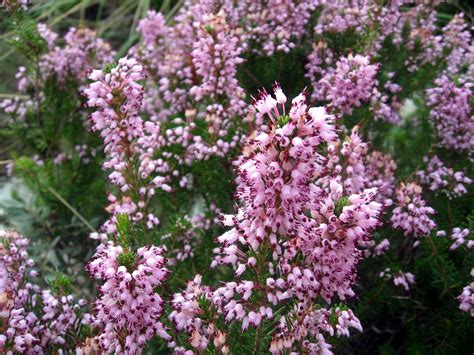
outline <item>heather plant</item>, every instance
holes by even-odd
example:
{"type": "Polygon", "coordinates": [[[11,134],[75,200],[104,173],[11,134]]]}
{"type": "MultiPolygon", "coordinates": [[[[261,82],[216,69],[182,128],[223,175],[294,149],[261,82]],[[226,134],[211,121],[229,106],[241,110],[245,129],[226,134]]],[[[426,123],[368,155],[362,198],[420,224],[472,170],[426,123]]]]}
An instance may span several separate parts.
{"type": "Polygon", "coordinates": [[[58,5],[33,1],[1,1],[2,37],[21,62],[10,74],[9,93],[0,93],[0,122],[2,179],[0,189],[0,352],[19,353],[138,354],[142,353],[215,354],[466,353],[473,352],[473,276],[474,216],[472,202],[474,116],[472,112],[473,58],[471,9],[438,1],[400,1],[244,0],[125,1],[119,2],[87,1],[58,5]],[[117,26],[120,17],[127,26],[117,26]]]}

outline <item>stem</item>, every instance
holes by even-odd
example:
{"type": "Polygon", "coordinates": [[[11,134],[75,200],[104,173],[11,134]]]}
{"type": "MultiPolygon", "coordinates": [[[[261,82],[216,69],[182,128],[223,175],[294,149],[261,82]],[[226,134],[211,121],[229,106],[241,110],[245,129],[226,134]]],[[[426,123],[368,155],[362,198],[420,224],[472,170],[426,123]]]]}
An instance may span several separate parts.
{"type": "Polygon", "coordinates": [[[81,214],[71,205],[61,196],[60,196],[58,192],[53,189],[52,187],[48,187],[48,191],[49,191],[61,202],[77,217],[89,228],[91,232],[97,232],[95,229],[81,214]]]}
{"type": "Polygon", "coordinates": [[[29,97],[28,95],[20,94],[14,94],[4,93],[0,93],[0,98],[13,99],[17,98],[22,99],[28,99],[29,97]]]}
{"type": "Polygon", "coordinates": [[[443,276],[443,280],[445,285],[445,289],[448,289],[449,287],[448,279],[447,278],[447,274],[445,269],[440,261],[438,250],[431,237],[432,236],[427,236],[428,240],[433,252],[433,256],[434,255],[436,259],[436,263],[438,266],[443,276]]]}
{"type": "Polygon", "coordinates": [[[453,224],[452,217],[451,203],[449,199],[448,199],[447,203],[448,211],[448,219],[451,226],[453,224]]]}
{"type": "Polygon", "coordinates": [[[385,281],[373,296],[369,299],[367,303],[370,304],[376,300],[381,292],[383,291],[386,286],[387,282],[385,281]]]}
{"type": "Polygon", "coordinates": [[[262,330],[262,328],[263,320],[259,325],[256,332],[255,341],[254,350],[253,354],[255,355],[259,354],[260,350],[260,342],[262,330]]]}

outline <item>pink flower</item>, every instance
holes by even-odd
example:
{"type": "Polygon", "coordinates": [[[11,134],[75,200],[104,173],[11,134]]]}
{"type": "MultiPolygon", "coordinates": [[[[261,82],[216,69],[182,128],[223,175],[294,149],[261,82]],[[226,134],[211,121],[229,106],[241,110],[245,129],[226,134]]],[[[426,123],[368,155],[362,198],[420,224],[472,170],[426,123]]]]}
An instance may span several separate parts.
{"type": "Polygon", "coordinates": [[[69,333],[78,332],[79,309],[87,303],[82,299],[75,303],[72,295],[64,295],[59,297],[50,290],[41,288],[28,280],[28,275],[33,278],[39,274],[34,270],[26,271],[35,264],[29,257],[27,250],[29,240],[15,232],[0,230],[0,316],[6,327],[0,330],[5,333],[0,334],[0,349],[23,353],[39,353],[50,352],[52,348],[58,346],[66,350],[68,346],[66,339],[69,333]],[[8,348],[4,348],[8,342],[8,348]]]}
{"type": "Polygon", "coordinates": [[[343,114],[352,114],[353,107],[360,107],[363,102],[369,101],[373,88],[376,83],[376,76],[378,69],[377,65],[369,65],[369,58],[359,55],[354,56],[350,55],[349,57],[343,57],[336,63],[336,67],[334,71],[325,75],[319,83],[322,87],[324,98],[332,103],[333,106],[343,114]]]}
{"type": "MultiPolygon", "coordinates": [[[[343,300],[354,295],[351,285],[355,282],[355,270],[362,253],[358,248],[374,229],[380,225],[381,204],[374,201],[378,189],[368,189],[345,196],[340,177],[323,180],[327,172],[327,158],[319,153],[321,143],[333,143],[337,138],[333,116],[328,114],[324,108],[307,108],[304,92],[293,100],[290,111],[285,115],[285,107],[263,90],[255,104],[262,118],[266,116],[271,120],[269,130],[257,133],[249,148],[250,154],[239,160],[236,197],[240,200],[240,208],[236,214],[222,216],[223,223],[233,228],[218,238],[219,246],[212,266],[230,264],[236,268],[236,281],[228,282],[214,291],[212,300],[218,311],[224,314],[227,321],[238,320],[242,322],[242,329],[258,326],[262,321],[273,316],[273,308],[285,300],[296,300],[302,309],[310,309],[317,298],[321,297],[329,303],[336,295],[343,300]],[[258,281],[249,277],[263,267],[270,276],[258,281]],[[259,295],[267,300],[262,308],[256,308],[250,299],[259,295]],[[255,271],[247,273],[248,267],[255,271]],[[255,258],[251,253],[261,256],[255,258]]],[[[291,329],[276,333],[270,350],[280,349],[279,339],[289,332],[294,338],[285,342],[285,347],[291,349],[294,343],[301,344],[302,338],[296,335],[299,325],[293,325],[291,329]]],[[[310,314],[304,324],[313,323],[309,333],[315,337],[322,336],[322,332],[334,333],[334,329],[320,323],[320,313],[310,314]]],[[[340,334],[347,335],[349,326],[361,327],[358,321],[341,325],[340,334]]],[[[286,309],[288,316],[293,318],[296,310],[286,309]]],[[[281,94],[276,85],[275,94],[281,94]]]]}
{"type": "Polygon", "coordinates": [[[155,290],[166,278],[169,272],[166,266],[167,260],[162,256],[166,250],[164,247],[146,246],[137,250],[133,265],[121,266],[120,257],[125,251],[119,246],[115,246],[110,242],[99,246],[92,260],[86,267],[91,276],[104,282],[100,288],[101,294],[95,302],[93,324],[102,330],[98,340],[103,348],[108,352],[129,353],[138,353],[145,345],[146,341],[155,336],[159,336],[167,341],[171,341],[171,337],[167,332],[165,326],[159,321],[163,311],[163,301],[161,297],[155,290]]]}
{"type": "Polygon", "coordinates": [[[447,76],[442,76],[435,81],[436,87],[427,90],[427,103],[431,107],[430,118],[439,138],[439,144],[446,148],[461,152],[474,150],[474,117],[472,113],[470,104],[472,95],[471,84],[467,83],[457,87],[447,76]]]}
{"type": "Polygon", "coordinates": [[[426,201],[421,197],[422,188],[414,182],[407,184],[402,183],[396,192],[396,206],[392,213],[392,216],[390,220],[393,228],[404,230],[404,235],[407,236],[411,235],[415,237],[430,235],[431,230],[435,228],[437,224],[429,217],[436,212],[433,208],[426,206],[426,201]]]}
{"type": "Polygon", "coordinates": [[[446,167],[444,163],[436,155],[430,158],[428,157],[424,157],[424,162],[428,163],[426,171],[418,171],[417,174],[421,179],[424,184],[428,185],[429,189],[438,193],[443,193],[450,199],[460,196],[468,192],[465,186],[471,184],[472,180],[461,171],[456,172],[451,168],[446,167]]]}

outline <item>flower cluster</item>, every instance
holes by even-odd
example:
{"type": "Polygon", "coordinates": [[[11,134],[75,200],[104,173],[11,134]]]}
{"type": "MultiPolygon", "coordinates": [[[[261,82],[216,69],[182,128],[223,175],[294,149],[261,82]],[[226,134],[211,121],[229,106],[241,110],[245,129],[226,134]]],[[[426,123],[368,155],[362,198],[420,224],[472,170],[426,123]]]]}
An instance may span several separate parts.
{"type": "Polygon", "coordinates": [[[404,272],[400,271],[396,272],[392,272],[390,268],[387,268],[379,274],[380,277],[388,280],[393,278],[393,282],[395,286],[402,286],[406,291],[410,291],[410,286],[415,284],[415,277],[412,273],[408,272],[404,272]]]}
{"type": "Polygon", "coordinates": [[[313,90],[312,99],[329,101],[332,107],[342,114],[351,115],[354,108],[359,107],[364,103],[368,103],[376,119],[396,124],[401,120],[397,112],[401,106],[396,95],[401,89],[397,84],[389,82],[385,83],[385,87],[391,94],[381,92],[376,78],[378,71],[378,65],[370,64],[370,57],[361,55],[342,57],[334,64],[334,54],[323,40],[313,46],[313,51],[308,57],[308,62],[305,67],[307,71],[305,75],[311,82],[313,90]]]}
{"type": "Polygon", "coordinates": [[[443,54],[442,36],[435,35],[437,31],[436,20],[436,13],[435,8],[440,1],[436,0],[425,3],[421,2],[407,11],[400,12],[400,17],[395,25],[393,43],[400,47],[403,46],[410,50],[410,55],[405,64],[410,72],[414,72],[422,65],[429,63],[434,63],[443,54]],[[405,35],[405,27],[409,30],[408,36],[405,35]]]}
{"type": "Polygon", "coordinates": [[[367,187],[369,187],[370,183],[365,173],[366,168],[364,158],[366,157],[368,150],[368,144],[362,141],[362,140],[358,133],[360,127],[356,126],[352,130],[351,135],[343,142],[339,140],[333,143],[328,146],[328,155],[329,159],[327,165],[332,175],[331,177],[328,177],[328,182],[330,182],[332,176],[337,176],[341,176],[343,179],[344,190],[349,194],[353,194],[361,192],[367,187]]]}
{"type": "Polygon", "coordinates": [[[363,29],[369,22],[371,12],[375,12],[376,5],[365,1],[363,2],[323,2],[325,5],[319,18],[315,30],[316,33],[321,34],[324,32],[337,32],[341,33],[351,29],[355,31],[363,31],[363,29]]]}
{"type": "Polygon", "coordinates": [[[413,182],[407,184],[403,183],[398,187],[395,194],[396,198],[395,205],[390,221],[393,228],[400,229],[403,231],[405,236],[412,236],[417,237],[429,235],[432,229],[436,227],[435,223],[429,216],[435,213],[434,209],[426,205],[426,201],[421,197],[422,187],[413,182]]]}
{"type": "Polygon", "coordinates": [[[307,63],[305,66],[306,71],[305,76],[311,83],[313,89],[313,93],[311,96],[312,99],[316,99],[321,96],[320,92],[319,81],[324,75],[327,75],[326,68],[324,67],[332,65],[335,61],[334,54],[332,50],[328,47],[328,43],[322,40],[312,44],[312,52],[308,55],[307,59],[307,63]]]}
{"type": "Polygon", "coordinates": [[[150,246],[139,248],[135,254],[109,242],[99,245],[92,261],[85,267],[92,277],[104,282],[100,289],[100,296],[95,302],[94,308],[95,312],[92,323],[101,329],[98,339],[103,349],[108,352],[125,353],[137,353],[144,347],[147,340],[157,335],[170,342],[172,337],[166,332],[165,326],[159,321],[163,311],[163,299],[154,289],[162,285],[169,272],[166,266],[167,261],[163,256],[166,250],[162,247],[150,246]]]}
{"type": "MultiPolygon", "coordinates": [[[[316,186],[317,180],[325,175],[327,158],[318,153],[318,148],[322,142],[330,143],[337,139],[333,116],[327,114],[324,108],[307,108],[304,93],[293,99],[290,111],[286,114],[285,107],[286,98],[280,87],[275,86],[275,98],[263,91],[255,105],[260,114],[268,117],[270,124],[269,130],[257,133],[248,150],[248,156],[242,157],[238,168],[237,195],[242,204],[237,214],[223,216],[223,224],[234,227],[218,238],[219,246],[212,266],[230,264],[236,267],[235,275],[238,280],[227,283],[214,291],[213,302],[229,321],[235,319],[242,322],[242,329],[252,326],[258,327],[267,319],[272,319],[272,307],[288,299],[296,301],[295,309],[289,309],[287,314],[294,323],[288,332],[275,332],[270,351],[276,352],[286,349],[290,350],[298,344],[309,350],[323,346],[322,332],[332,333],[320,314],[330,311],[317,308],[314,302],[318,296],[329,302],[336,295],[343,300],[354,295],[351,286],[355,279],[355,269],[361,254],[358,247],[380,223],[381,204],[374,201],[376,189],[365,190],[361,193],[344,196],[344,189],[339,179],[333,177],[326,188],[316,186]],[[307,316],[304,324],[313,323],[305,335],[301,335],[298,323],[302,314],[307,316]],[[248,268],[258,274],[265,273],[271,275],[263,279],[249,279],[248,268]],[[258,306],[250,301],[250,297],[260,299],[264,305],[258,306]],[[319,339],[318,343],[313,343],[305,338],[310,335],[319,339]]],[[[346,328],[340,330],[340,334],[347,334],[348,326],[361,327],[358,322],[343,312],[340,324],[346,328]]]]}
{"type": "MultiPolygon", "coordinates": [[[[460,303],[459,308],[463,311],[469,313],[471,317],[474,317],[474,281],[465,287],[464,286],[462,293],[458,296],[458,300],[460,303]]],[[[472,269],[471,272],[471,276],[474,277],[474,269],[472,269]]]]}
{"type": "Polygon", "coordinates": [[[246,24],[245,30],[249,32],[248,40],[253,40],[260,44],[262,52],[267,55],[271,55],[275,52],[280,51],[287,52],[296,47],[297,41],[304,35],[306,25],[310,22],[311,15],[320,3],[320,0],[305,0],[301,1],[287,0],[270,0],[266,3],[246,0],[242,2],[241,11],[245,15],[243,17],[246,24]]]}
{"type": "Polygon", "coordinates": [[[41,71],[43,76],[55,74],[59,83],[64,83],[67,77],[73,78],[78,82],[83,82],[85,77],[85,73],[96,66],[103,66],[104,64],[112,62],[114,53],[108,43],[97,37],[95,32],[87,28],[79,29],[71,27],[64,37],[65,47],[60,47],[55,45],[58,35],[50,30],[45,25],[40,24],[38,28],[40,34],[47,42],[51,50],[43,56],[40,65],[41,71]]]}
{"type": "Polygon", "coordinates": [[[39,275],[34,269],[27,272],[27,268],[34,265],[33,261],[29,258],[27,250],[29,240],[15,232],[1,230],[0,236],[0,322],[6,325],[5,329],[0,329],[0,350],[10,350],[21,353],[42,353],[56,346],[66,350],[68,346],[66,339],[70,333],[77,332],[77,321],[79,317],[78,311],[80,307],[86,305],[84,299],[75,304],[72,294],[58,297],[49,289],[41,289],[38,285],[28,282],[28,276],[33,277],[39,275]]]}
{"type": "Polygon", "coordinates": [[[472,180],[466,176],[464,172],[460,171],[455,172],[452,168],[448,168],[436,155],[430,158],[425,156],[424,161],[427,165],[426,171],[422,170],[417,172],[417,174],[420,178],[423,184],[427,185],[431,191],[445,194],[450,199],[460,196],[467,193],[467,190],[465,186],[471,184],[472,180]]]}
{"type": "Polygon", "coordinates": [[[97,37],[95,32],[86,28],[70,28],[63,39],[65,46],[58,46],[58,34],[51,30],[47,25],[40,23],[37,29],[40,36],[47,44],[48,51],[40,56],[38,63],[38,72],[32,72],[24,67],[20,66],[16,76],[18,80],[17,87],[20,92],[27,92],[28,89],[33,88],[36,90],[42,89],[34,86],[40,82],[43,86],[49,78],[53,78],[59,85],[64,86],[67,81],[76,83],[80,85],[84,83],[86,78],[86,72],[97,66],[101,66],[113,61],[113,57],[114,53],[108,43],[102,39],[97,37]]]}
{"type": "Polygon", "coordinates": [[[40,36],[47,42],[48,48],[49,50],[53,49],[56,41],[58,37],[58,34],[51,30],[47,25],[43,23],[39,23],[37,26],[37,30],[40,36]]]}
{"type": "Polygon", "coordinates": [[[395,189],[395,172],[397,168],[397,164],[391,155],[387,153],[387,154],[377,151],[373,151],[365,157],[365,174],[371,186],[378,188],[378,202],[382,202],[387,206],[392,203],[391,198],[395,189]]]}
{"type": "MultiPolygon", "coordinates": [[[[173,310],[169,316],[174,325],[177,330],[186,332],[190,337],[189,342],[192,347],[202,352],[207,348],[211,339],[216,349],[225,354],[229,353],[229,347],[226,343],[227,335],[219,329],[215,323],[212,301],[214,297],[214,293],[209,287],[201,285],[202,279],[202,275],[196,275],[194,279],[188,282],[186,288],[183,292],[177,293],[173,296],[172,304],[173,310]]],[[[181,352],[185,353],[184,349],[175,348],[175,352],[181,352]]]]}
{"type": "Polygon", "coordinates": [[[237,29],[228,23],[229,17],[224,10],[215,13],[213,8],[199,2],[195,4],[188,2],[180,10],[176,17],[174,26],[167,26],[162,15],[152,11],[139,24],[138,29],[144,41],[134,50],[139,54],[151,75],[151,80],[159,80],[158,86],[147,92],[147,101],[144,108],[155,120],[164,120],[176,113],[185,113],[189,119],[204,118],[208,124],[211,134],[222,137],[226,135],[230,119],[237,115],[242,116],[249,105],[244,102],[245,93],[238,83],[236,73],[237,65],[243,62],[241,57],[242,49],[237,29]],[[218,103],[226,101],[225,105],[218,103]]]}
{"type": "MultiPolygon", "coordinates": [[[[473,51],[472,46],[472,36],[469,27],[464,18],[464,14],[460,13],[455,15],[451,21],[443,29],[443,43],[450,51],[450,53],[446,60],[448,67],[446,71],[446,74],[451,77],[462,71],[464,65],[472,65],[472,59],[469,63],[469,57],[468,53],[473,51]]],[[[467,79],[473,80],[472,77],[467,79]]]]}
{"type": "MultiPolygon", "coordinates": [[[[14,232],[1,230],[0,233],[1,242],[0,247],[0,276],[0,293],[2,301],[0,305],[0,313],[3,317],[7,317],[11,306],[15,304],[19,291],[23,285],[27,267],[34,266],[34,261],[28,257],[27,248],[29,244],[29,240],[14,232]]],[[[24,299],[18,299],[21,302],[27,301],[24,299]]],[[[32,277],[36,271],[32,271],[32,277]]]]}
{"type": "Polygon", "coordinates": [[[468,152],[474,150],[474,117],[471,112],[472,84],[466,83],[458,87],[446,76],[442,76],[435,81],[436,87],[426,90],[428,104],[432,107],[430,117],[439,138],[439,144],[446,148],[461,152],[466,151],[468,152]]]}
{"type": "Polygon", "coordinates": [[[339,140],[328,145],[328,161],[326,165],[330,172],[328,176],[319,180],[327,185],[330,182],[332,177],[341,177],[345,191],[349,194],[359,193],[368,188],[378,188],[377,200],[387,206],[391,205],[392,201],[390,199],[393,193],[395,181],[394,172],[395,174],[396,164],[389,154],[383,154],[378,151],[373,151],[369,153],[369,145],[361,140],[359,133],[359,126],[354,126],[350,136],[346,136],[344,141],[339,140]]]}
{"type": "Polygon", "coordinates": [[[455,242],[451,245],[450,250],[454,250],[465,244],[465,245],[467,249],[471,249],[474,245],[474,241],[471,237],[471,233],[469,229],[467,228],[462,229],[458,227],[456,227],[452,229],[452,231],[450,237],[450,238],[455,242]],[[466,237],[468,237],[469,235],[469,238],[466,242],[466,237]]]}
{"type": "Polygon", "coordinates": [[[458,297],[460,304],[459,308],[463,311],[469,313],[470,313],[471,317],[474,317],[474,282],[469,285],[463,288],[463,291],[458,297]]]}
{"type": "Polygon", "coordinates": [[[208,125],[215,125],[217,129],[220,127],[220,122],[211,119],[214,114],[216,119],[224,120],[243,114],[247,104],[241,99],[245,97],[243,89],[239,86],[236,75],[237,71],[237,65],[244,61],[240,56],[242,49],[239,45],[239,39],[228,26],[222,13],[215,14],[217,15],[206,14],[202,19],[202,24],[197,31],[197,35],[198,39],[194,45],[191,54],[194,67],[195,73],[199,78],[199,82],[190,89],[190,93],[195,100],[200,102],[205,96],[214,101],[220,97],[229,97],[230,103],[225,107],[217,104],[209,105],[206,110],[206,120],[211,120],[208,125]]]}
{"type": "Polygon", "coordinates": [[[72,295],[64,296],[57,298],[52,294],[50,290],[43,290],[38,294],[28,295],[33,298],[32,305],[41,304],[41,309],[40,313],[28,310],[28,306],[25,303],[22,308],[18,305],[10,311],[8,318],[8,328],[5,334],[0,334],[0,350],[2,347],[2,338],[4,347],[6,342],[12,341],[12,349],[18,352],[35,353],[42,353],[50,347],[57,346],[61,348],[67,348],[66,338],[77,332],[76,326],[78,319],[77,311],[80,307],[85,305],[85,301],[81,300],[76,305],[72,295]]]}
{"type": "Polygon", "coordinates": [[[323,335],[325,333],[331,336],[349,336],[349,328],[354,328],[362,332],[362,327],[359,320],[350,309],[338,307],[327,309],[304,309],[300,306],[295,306],[294,310],[290,313],[288,318],[281,317],[276,329],[276,335],[273,339],[269,350],[273,354],[279,354],[290,348],[297,338],[302,343],[303,347],[308,353],[321,354],[332,354],[331,345],[327,343],[323,335]],[[309,335],[314,336],[314,341],[312,342],[303,339],[309,335]],[[292,319],[290,325],[287,319],[292,319]]]}
{"type": "Polygon", "coordinates": [[[383,239],[380,243],[376,244],[373,249],[373,253],[375,256],[379,256],[383,254],[390,249],[390,241],[387,239],[383,239]]]}
{"type": "Polygon", "coordinates": [[[165,175],[170,170],[167,162],[162,159],[155,159],[153,154],[160,146],[160,142],[154,138],[160,134],[160,126],[153,122],[144,122],[139,115],[143,98],[143,87],[137,82],[145,77],[143,66],[135,58],[123,58],[118,61],[118,66],[111,69],[110,73],[106,73],[100,70],[93,70],[88,78],[94,80],[83,93],[87,98],[87,105],[98,109],[91,114],[92,129],[100,132],[105,144],[104,150],[107,158],[103,168],[112,169],[109,178],[111,182],[119,187],[121,192],[125,194],[122,201],[117,202],[118,206],[114,208],[115,213],[126,213],[133,216],[135,221],[143,221],[146,206],[155,193],[155,189],[159,188],[165,191],[171,191],[171,187],[166,183],[167,179],[165,175]],[[133,200],[126,195],[129,191],[138,192],[139,197],[133,200]]]}
{"type": "Polygon", "coordinates": [[[34,104],[32,100],[22,100],[18,97],[11,99],[5,99],[0,102],[0,109],[11,117],[11,119],[6,118],[2,125],[15,122],[24,122],[25,118],[25,114],[27,113],[28,109],[32,107],[34,104]]]}
{"type": "Polygon", "coordinates": [[[351,115],[354,107],[360,107],[363,102],[369,101],[375,84],[376,84],[377,65],[371,65],[368,57],[357,55],[355,56],[349,55],[349,57],[342,57],[336,64],[335,70],[326,74],[320,81],[318,85],[320,86],[319,97],[330,101],[334,108],[343,114],[351,115]]]}

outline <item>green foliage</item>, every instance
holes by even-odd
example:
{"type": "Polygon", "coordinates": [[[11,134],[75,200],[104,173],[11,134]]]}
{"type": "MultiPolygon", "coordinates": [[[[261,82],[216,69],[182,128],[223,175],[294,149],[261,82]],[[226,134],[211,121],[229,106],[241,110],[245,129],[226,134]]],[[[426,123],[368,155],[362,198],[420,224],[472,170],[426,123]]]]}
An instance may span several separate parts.
{"type": "Polygon", "coordinates": [[[300,93],[301,89],[307,86],[307,82],[304,76],[304,64],[306,60],[306,52],[299,48],[297,48],[289,53],[278,52],[269,57],[262,57],[255,54],[246,54],[244,63],[240,65],[238,72],[239,76],[239,81],[248,93],[254,93],[254,95],[262,88],[271,88],[275,81],[279,82],[285,89],[285,94],[289,97],[294,97],[300,93]]]}
{"type": "Polygon", "coordinates": [[[338,216],[342,213],[344,207],[348,205],[349,205],[349,197],[345,196],[342,196],[337,200],[335,205],[334,208],[334,213],[337,217],[338,216]]]}
{"type": "Polygon", "coordinates": [[[54,275],[54,278],[48,282],[48,285],[52,291],[59,295],[67,295],[71,294],[72,290],[71,286],[72,282],[71,278],[57,270],[56,271],[54,275]]]}
{"type": "Polygon", "coordinates": [[[37,28],[37,22],[30,18],[24,12],[14,12],[9,20],[11,21],[9,27],[13,28],[14,34],[9,42],[18,52],[34,63],[31,64],[38,64],[38,57],[46,48],[46,43],[43,38],[39,34],[37,28]]]}
{"type": "Polygon", "coordinates": [[[127,215],[122,213],[116,215],[116,225],[118,236],[118,244],[123,248],[128,249],[131,247],[132,237],[132,227],[127,215]]]}
{"type": "Polygon", "coordinates": [[[288,115],[281,115],[278,119],[278,123],[280,127],[283,127],[284,126],[289,122],[290,118],[288,115]]]}
{"type": "Polygon", "coordinates": [[[136,253],[127,251],[120,254],[117,258],[118,263],[119,261],[119,265],[125,266],[127,270],[131,273],[135,270],[136,257],[136,253]]]}

